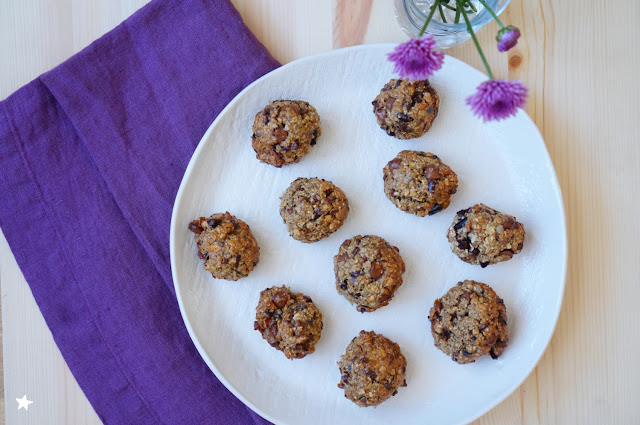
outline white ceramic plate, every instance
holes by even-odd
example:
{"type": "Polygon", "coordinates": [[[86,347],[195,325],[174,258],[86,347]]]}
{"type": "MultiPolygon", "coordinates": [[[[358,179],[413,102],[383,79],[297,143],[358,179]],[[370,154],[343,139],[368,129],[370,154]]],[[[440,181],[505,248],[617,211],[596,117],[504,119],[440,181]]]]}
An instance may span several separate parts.
{"type": "Polygon", "coordinates": [[[199,352],[217,377],[241,400],[266,419],[279,424],[458,424],[471,421],[497,404],[518,387],[536,365],[552,335],[562,302],[566,265],[566,234],[562,199],[554,170],[538,130],[523,110],[505,122],[485,124],[473,116],[463,101],[485,77],[461,61],[447,56],[444,67],[430,81],[441,96],[440,113],[429,133],[418,139],[403,141],[388,136],[378,127],[370,103],[393,74],[386,55],[394,46],[386,44],[347,48],[295,61],[266,75],[242,91],[217,118],[202,139],[189,164],[176,198],[171,225],[171,257],[174,283],[184,321],[199,352]],[[511,343],[498,361],[487,357],[469,365],[459,365],[434,347],[427,316],[434,299],[465,278],[489,283],[506,302],[511,343]],[[404,282],[389,305],[372,313],[361,314],[335,291],[332,260],[343,240],[358,234],[376,234],[398,246],[407,266],[404,282]],[[340,376],[335,362],[361,329],[376,331],[398,342],[407,360],[407,386],[377,408],[361,408],[344,398],[343,391],[336,387],[340,376]],[[460,183],[449,208],[433,216],[421,218],[400,211],[383,195],[382,167],[404,148],[434,152],[457,173],[460,183]],[[281,283],[310,296],[323,313],[324,328],[315,352],[303,359],[290,360],[267,344],[253,327],[260,290],[281,283]],[[250,142],[254,114],[275,99],[303,99],[315,106],[321,118],[322,136],[302,162],[279,169],[258,162],[250,142]],[[445,233],[457,211],[479,202],[516,216],[528,232],[523,251],[510,261],[482,268],[464,263],[451,253],[445,233]],[[215,279],[205,272],[187,223],[195,218],[227,210],[249,224],[261,248],[260,262],[250,276],[234,283],[215,279]],[[300,176],[326,178],[344,190],[352,206],[345,224],[331,236],[314,244],[299,243],[289,236],[279,214],[279,198],[291,181],[300,176]]]}

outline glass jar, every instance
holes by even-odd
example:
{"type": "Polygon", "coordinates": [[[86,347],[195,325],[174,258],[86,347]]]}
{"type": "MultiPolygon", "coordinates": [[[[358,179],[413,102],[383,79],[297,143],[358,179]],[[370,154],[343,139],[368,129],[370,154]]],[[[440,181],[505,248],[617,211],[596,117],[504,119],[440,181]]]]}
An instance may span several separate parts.
{"type": "MultiPolygon", "coordinates": [[[[464,19],[460,16],[458,24],[454,22],[455,12],[443,6],[444,21],[438,9],[434,14],[425,32],[433,35],[440,49],[445,49],[461,43],[470,38],[464,19]]],[[[407,34],[414,37],[418,35],[423,26],[434,0],[394,0],[395,11],[396,17],[400,25],[407,34]]],[[[477,11],[467,15],[475,32],[493,19],[489,12],[482,6],[478,0],[471,0],[477,11]]],[[[486,4],[493,9],[497,15],[501,14],[511,0],[485,0],[486,4]]],[[[451,0],[451,4],[456,2],[451,0]]]]}

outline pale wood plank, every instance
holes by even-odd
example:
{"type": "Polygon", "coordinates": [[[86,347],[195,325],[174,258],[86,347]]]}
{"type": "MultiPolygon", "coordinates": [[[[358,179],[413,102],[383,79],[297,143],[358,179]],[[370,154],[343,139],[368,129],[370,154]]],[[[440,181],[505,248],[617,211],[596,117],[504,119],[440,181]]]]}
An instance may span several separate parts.
{"type": "Polygon", "coordinates": [[[364,42],[369,43],[401,42],[406,40],[407,36],[396,22],[394,7],[393,5],[394,1],[390,0],[388,1],[374,1],[364,42]]]}
{"type": "Polygon", "coordinates": [[[232,0],[247,25],[278,61],[285,63],[304,56],[330,50],[332,46],[332,3],[327,1],[271,0],[232,0]]]}
{"type": "Polygon", "coordinates": [[[336,0],[333,20],[333,48],[339,48],[362,44],[366,34],[373,5],[373,0],[336,0]]]}
{"type": "Polygon", "coordinates": [[[549,1],[541,1],[545,21],[550,14],[555,22],[553,37],[548,39],[545,54],[544,115],[544,135],[557,169],[565,197],[570,245],[569,271],[564,307],[553,342],[554,353],[559,353],[554,370],[557,403],[556,418],[558,422],[576,419],[596,423],[640,423],[640,412],[637,405],[640,370],[633,366],[634,353],[639,345],[640,337],[632,328],[638,321],[636,305],[640,290],[636,283],[640,267],[633,247],[638,236],[637,228],[625,230],[624,223],[630,211],[639,209],[638,197],[628,195],[640,188],[640,174],[637,169],[640,157],[640,147],[636,142],[640,89],[637,78],[640,72],[636,22],[640,16],[640,7],[637,2],[626,2],[624,9],[614,10],[599,2],[593,2],[591,11],[573,10],[570,5],[549,1]],[[603,36],[602,28],[607,27],[624,29],[603,36]],[[628,28],[636,34],[629,37],[628,28]]]}

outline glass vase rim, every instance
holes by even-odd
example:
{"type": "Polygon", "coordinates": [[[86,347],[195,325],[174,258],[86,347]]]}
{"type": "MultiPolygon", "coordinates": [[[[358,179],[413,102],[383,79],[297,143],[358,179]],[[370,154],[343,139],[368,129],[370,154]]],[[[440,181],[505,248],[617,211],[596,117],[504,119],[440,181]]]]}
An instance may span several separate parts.
{"type": "MultiPolygon", "coordinates": [[[[461,31],[466,31],[466,23],[463,22],[459,23],[446,23],[435,20],[432,19],[428,26],[429,27],[434,26],[437,28],[447,28],[448,30],[461,31]]],[[[472,26],[475,28],[483,26],[494,19],[489,12],[484,8],[480,13],[470,20],[472,26]]],[[[427,18],[427,14],[423,13],[415,4],[413,0],[402,0],[406,7],[410,7],[412,11],[422,20],[422,25],[427,18]]],[[[498,17],[506,8],[511,0],[497,0],[497,3],[501,5],[493,11],[498,17]]],[[[412,20],[410,15],[408,19],[412,20]]]]}

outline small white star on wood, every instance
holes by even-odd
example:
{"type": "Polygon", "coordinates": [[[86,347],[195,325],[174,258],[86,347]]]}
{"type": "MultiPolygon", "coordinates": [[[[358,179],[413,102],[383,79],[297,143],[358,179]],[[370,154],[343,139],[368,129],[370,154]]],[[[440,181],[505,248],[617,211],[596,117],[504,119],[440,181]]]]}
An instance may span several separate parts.
{"type": "Polygon", "coordinates": [[[16,400],[18,403],[18,410],[22,408],[24,408],[27,412],[28,410],[29,405],[33,403],[33,401],[31,401],[27,400],[26,395],[26,394],[21,398],[16,398],[16,400]]]}

